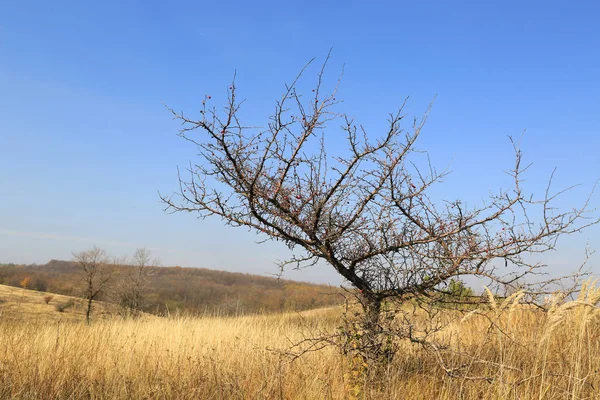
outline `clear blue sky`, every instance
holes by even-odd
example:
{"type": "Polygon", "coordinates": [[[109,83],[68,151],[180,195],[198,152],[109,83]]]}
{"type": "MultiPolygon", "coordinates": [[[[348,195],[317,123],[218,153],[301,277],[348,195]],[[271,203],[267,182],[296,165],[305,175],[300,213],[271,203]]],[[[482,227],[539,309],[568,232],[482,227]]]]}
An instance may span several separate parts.
{"type": "MultiPolygon", "coordinates": [[[[275,260],[287,256],[286,248],[276,244],[256,245],[257,236],[244,230],[224,227],[219,220],[199,221],[189,215],[165,215],[156,190],[169,194],[176,186],[176,165],[184,166],[196,152],[175,135],[178,128],[161,103],[190,112],[197,110],[204,94],[211,94],[216,104],[223,99],[233,73],[237,68],[239,90],[248,100],[248,110],[255,123],[264,123],[281,89],[310,57],[323,58],[332,46],[331,79],[346,64],[340,96],[348,113],[375,132],[406,96],[411,95],[408,114],[420,115],[437,94],[437,98],[420,147],[429,150],[434,164],[441,168],[450,165],[454,172],[442,187],[448,198],[480,199],[507,182],[503,172],[511,167],[512,155],[507,135],[519,136],[526,129],[522,144],[526,159],[535,163],[527,182],[529,190],[539,193],[553,168],[558,167],[556,187],[577,183],[584,185],[564,198],[563,206],[577,205],[600,176],[600,23],[600,3],[593,1],[564,2],[552,1],[292,2],[26,1],[0,2],[0,262],[44,263],[50,259],[70,259],[71,253],[97,245],[118,256],[131,254],[136,247],[147,246],[167,265],[197,266],[255,273],[276,273],[275,260]]],[[[586,242],[600,250],[600,230],[595,228],[568,241],[550,258],[556,271],[580,262],[586,242]]],[[[325,265],[300,274],[285,274],[290,278],[338,282],[325,265]]],[[[600,206],[599,196],[594,197],[593,206],[600,206]]]]}

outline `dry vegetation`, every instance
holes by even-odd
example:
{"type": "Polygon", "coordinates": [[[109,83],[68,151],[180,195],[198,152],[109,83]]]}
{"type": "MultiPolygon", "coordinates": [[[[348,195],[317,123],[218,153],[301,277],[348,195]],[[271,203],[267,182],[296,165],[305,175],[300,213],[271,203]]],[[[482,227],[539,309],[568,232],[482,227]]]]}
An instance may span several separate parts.
{"type": "MultiPolygon", "coordinates": [[[[290,343],[339,325],[339,309],[334,308],[287,314],[234,317],[193,317],[151,318],[135,320],[109,319],[96,322],[91,326],[59,320],[49,323],[0,319],[0,398],[35,399],[123,398],[182,399],[344,399],[348,398],[433,399],[600,399],[600,313],[597,308],[600,291],[591,285],[577,301],[556,303],[547,314],[519,305],[515,298],[493,304],[480,314],[474,313],[445,331],[440,341],[452,344],[452,351],[434,352],[405,342],[380,385],[367,388],[351,382],[360,382],[360,368],[331,348],[306,354],[292,363],[275,351],[289,349],[290,343]],[[450,377],[454,370],[471,378],[450,377]],[[446,371],[441,367],[438,355],[442,357],[446,371]]],[[[35,307],[47,307],[40,293],[35,307]]]]}
{"type": "MultiPolygon", "coordinates": [[[[85,318],[86,300],[84,299],[56,294],[52,294],[8,286],[4,285],[0,285],[0,324],[6,325],[8,321],[21,321],[25,320],[31,323],[64,322],[82,322],[85,318]],[[62,308],[62,312],[58,310],[62,308]]],[[[95,317],[101,319],[109,318],[119,313],[119,307],[113,304],[101,302],[95,302],[93,306],[95,317]]]]}

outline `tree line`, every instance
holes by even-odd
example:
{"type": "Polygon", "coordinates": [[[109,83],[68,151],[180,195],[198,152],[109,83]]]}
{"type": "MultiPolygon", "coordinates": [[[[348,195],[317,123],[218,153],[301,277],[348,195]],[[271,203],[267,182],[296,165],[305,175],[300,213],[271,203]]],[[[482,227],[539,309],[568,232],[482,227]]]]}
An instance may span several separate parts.
{"type": "Polygon", "coordinates": [[[124,315],[135,316],[142,312],[160,315],[182,312],[198,315],[203,314],[235,315],[262,312],[297,311],[340,304],[339,289],[321,285],[286,280],[243,273],[237,273],[200,268],[162,267],[159,260],[153,258],[147,249],[137,249],[130,259],[112,257],[102,249],[94,248],[74,254],[71,261],[52,260],[46,264],[38,265],[0,264],[0,284],[19,287],[26,278],[28,289],[80,297],[88,299],[91,315],[94,301],[101,300],[119,304],[124,315]]]}

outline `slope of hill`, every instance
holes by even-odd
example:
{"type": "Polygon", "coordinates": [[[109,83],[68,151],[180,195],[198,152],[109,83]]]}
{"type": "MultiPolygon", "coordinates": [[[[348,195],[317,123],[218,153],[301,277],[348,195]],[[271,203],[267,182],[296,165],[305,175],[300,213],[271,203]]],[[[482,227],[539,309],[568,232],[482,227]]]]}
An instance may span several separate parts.
{"type": "MultiPolygon", "coordinates": [[[[86,300],[80,298],[36,291],[8,286],[4,285],[0,285],[0,323],[9,321],[46,322],[55,321],[62,321],[81,322],[85,321],[86,300]]],[[[93,319],[103,319],[116,315],[120,310],[116,305],[102,302],[93,302],[93,319]]]]}
{"type": "MultiPolygon", "coordinates": [[[[335,305],[340,303],[339,289],[321,285],[285,280],[255,275],[212,270],[200,268],[158,267],[149,278],[144,311],[156,314],[163,314],[177,310],[198,314],[215,313],[222,315],[242,314],[260,312],[298,311],[335,305]]],[[[18,287],[25,278],[29,279],[28,288],[71,296],[81,296],[81,276],[77,265],[72,262],[53,260],[44,265],[28,265],[0,264],[0,284],[18,287]]],[[[124,265],[115,266],[113,285],[125,276],[131,267],[124,265]]],[[[110,296],[110,288],[102,300],[117,302],[110,296]]]]}

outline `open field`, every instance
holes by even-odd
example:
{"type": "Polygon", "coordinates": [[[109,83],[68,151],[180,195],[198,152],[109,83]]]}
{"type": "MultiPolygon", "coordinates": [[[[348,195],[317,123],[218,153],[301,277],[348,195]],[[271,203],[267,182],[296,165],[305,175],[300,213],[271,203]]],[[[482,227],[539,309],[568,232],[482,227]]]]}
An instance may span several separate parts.
{"type": "MultiPolygon", "coordinates": [[[[335,327],[339,321],[339,309],[333,308],[290,314],[216,318],[155,318],[140,320],[105,319],[88,326],[65,319],[19,321],[0,319],[0,398],[29,399],[129,398],[160,399],[343,399],[351,397],[409,399],[600,399],[600,317],[597,309],[585,304],[589,297],[556,308],[548,315],[514,307],[490,309],[487,316],[473,316],[447,330],[445,340],[454,344],[455,353],[442,353],[446,367],[455,366],[465,360],[464,354],[476,355],[478,360],[463,370],[474,379],[452,378],[441,369],[437,355],[417,345],[404,344],[379,387],[363,388],[360,383],[360,374],[351,368],[351,363],[332,348],[307,354],[290,364],[275,351],[288,349],[290,343],[335,327]],[[496,321],[496,328],[490,328],[489,320],[496,321]]],[[[19,306],[22,313],[31,308],[23,301],[19,306]]]]}
{"type": "MultiPolygon", "coordinates": [[[[436,354],[417,345],[405,344],[379,387],[363,388],[360,383],[360,374],[353,370],[350,361],[331,348],[307,354],[291,364],[273,350],[286,350],[291,341],[301,340],[303,334],[316,335],[321,329],[333,329],[338,322],[339,309],[312,310],[304,313],[220,318],[156,318],[141,320],[110,319],[98,321],[90,327],[67,319],[19,321],[0,319],[0,398],[29,399],[127,398],[162,399],[343,399],[355,396],[367,398],[413,399],[600,399],[600,321],[598,310],[583,304],[588,300],[583,299],[578,303],[567,303],[547,315],[513,307],[489,311],[488,317],[474,316],[448,330],[446,339],[464,354],[475,354],[481,362],[472,362],[465,373],[473,377],[489,377],[490,380],[451,378],[440,367],[436,354]],[[489,320],[495,318],[497,328],[490,329],[489,320]]],[[[465,358],[456,353],[443,353],[446,367],[457,365],[465,358]]]]}

